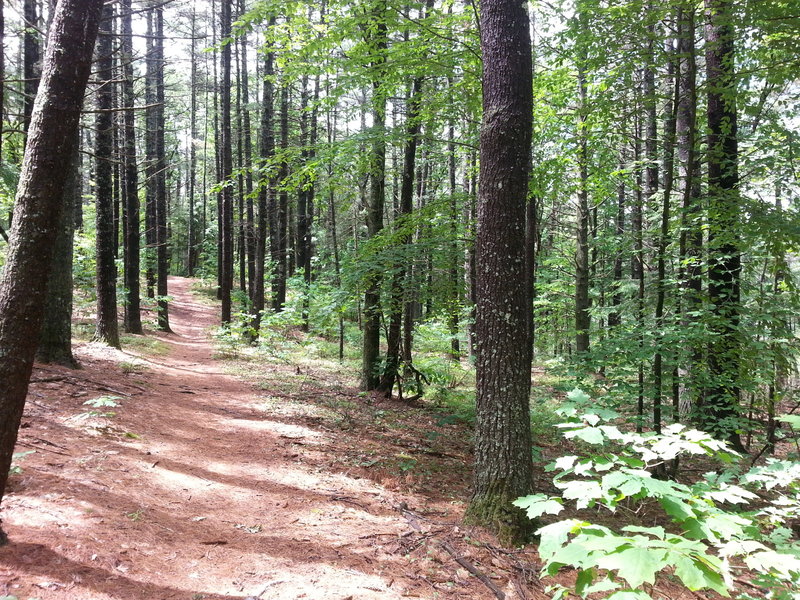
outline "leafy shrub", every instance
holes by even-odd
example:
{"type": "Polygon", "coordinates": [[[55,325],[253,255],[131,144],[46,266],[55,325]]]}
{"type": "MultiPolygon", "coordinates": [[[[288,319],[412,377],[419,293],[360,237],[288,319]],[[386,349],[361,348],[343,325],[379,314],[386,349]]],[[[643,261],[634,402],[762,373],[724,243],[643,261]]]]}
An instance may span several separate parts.
{"type": "Polygon", "coordinates": [[[556,600],[573,592],[584,598],[596,592],[612,600],[629,600],[651,598],[642,588],[646,584],[653,585],[657,574],[667,569],[690,590],[711,589],[727,597],[734,588],[734,573],[743,565],[759,574],[756,584],[769,590],[770,597],[782,600],[795,599],[800,587],[800,544],[792,540],[792,532],[782,525],[786,519],[800,515],[800,463],[774,460],[740,474],[737,469],[738,455],[705,433],[676,424],[666,427],[661,435],[628,433],[609,423],[617,415],[611,411],[580,408],[589,398],[577,389],[569,397],[580,406],[568,406],[561,411],[567,420],[559,425],[567,439],[580,440],[601,450],[584,456],[562,456],[547,467],[556,473],[553,483],[562,490],[560,498],[537,493],[514,501],[532,518],[561,512],[568,501],[578,509],[604,507],[612,512],[622,505],[634,510],[646,504],[660,506],[673,528],[627,525],[619,531],[578,519],[564,520],[541,527],[539,553],[545,563],[543,574],[553,576],[565,565],[579,571],[573,590],[558,584],[549,589],[556,600]],[[683,455],[705,455],[732,466],[718,473],[709,473],[692,485],[656,478],[652,475],[683,455]],[[754,491],[770,490],[772,499],[763,507],[744,510],[752,501],[763,501],[754,491]]]}

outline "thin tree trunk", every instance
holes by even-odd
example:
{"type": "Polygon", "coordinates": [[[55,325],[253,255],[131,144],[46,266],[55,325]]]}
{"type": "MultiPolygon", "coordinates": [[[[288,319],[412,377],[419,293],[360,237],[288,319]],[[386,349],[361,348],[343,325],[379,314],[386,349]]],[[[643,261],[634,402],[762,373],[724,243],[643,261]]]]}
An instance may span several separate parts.
{"type": "Polygon", "coordinates": [[[163,5],[158,4],[155,8],[154,21],[155,29],[154,34],[153,61],[155,69],[155,126],[156,194],[155,201],[156,217],[157,275],[158,314],[157,318],[158,330],[170,332],[167,295],[168,296],[169,255],[168,236],[168,204],[166,184],[167,165],[165,147],[165,134],[166,124],[165,117],[163,5]]]}
{"type": "MultiPolygon", "coordinates": [[[[230,324],[232,317],[232,307],[231,294],[233,283],[234,238],[233,223],[233,192],[230,182],[233,170],[232,159],[231,100],[231,44],[224,44],[221,51],[220,117],[220,139],[221,181],[223,185],[221,196],[220,228],[221,234],[221,298],[222,302],[221,319],[223,325],[230,324]]],[[[220,4],[220,37],[224,40],[229,39],[231,32],[231,3],[223,0],[220,4]]]]}
{"type": "MultiPolygon", "coordinates": [[[[263,90],[260,137],[260,157],[263,162],[261,171],[258,198],[258,223],[256,249],[255,276],[253,297],[251,326],[254,338],[258,335],[261,319],[261,314],[265,307],[265,276],[268,227],[270,214],[274,209],[274,199],[273,178],[265,169],[266,164],[273,159],[275,150],[274,127],[274,86],[272,80],[274,73],[274,52],[270,51],[265,54],[265,65],[263,81],[263,90]]],[[[274,28],[276,20],[272,16],[268,23],[268,28],[274,28]]]]}
{"type": "Polygon", "coordinates": [[[665,111],[663,145],[664,149],[663,180],[663,194],[660,230],[656,250],[657,268],[655,320],[655,352],[653,364],[653,426],[656,433],[661,433],[662,419],[663,376],[664,339],[664,306],[668,283],[666,275],[666,254],[669,237],[671,201],[674,179],[674,159],[676,139],[676,115],[680,91],[678,79],[676,75],[676,63],[678,59],[674,45],[670,39],[667,50],[671,60],[668,65],[667,79],[673,85],[673,97],[668,101],[665,111]]]}
{"type": "Polygon", "coordinates": [[[113,126],[112,109],[113,64],[112,55],[113,41],[111,28],[112,10],[111,5],[105,5],[98,38],[97,55],[99,87],[96,93],[96,103],[98,111],[95,122],[96,136],[95,150],[96,166],[96,262],[97,306],[96,329],[94,335],[94,340],[119,348],[120,344],[117,316],[116,286],[117,274],[114,252],[114,215],[112,189],[112,130],[113,126]]]}
{"type": "MultiPolygon", "coordinates": [[[[387,8],[385,0],[379,0],[372,5],[372,13],[370,17],[368,40],[372,56],[371,70],[372,86],[372,121],[370,160],[370,191],[366,217],[368,239],[375,237],[383,228],[383,216],[385,197],[385,162],[386,148],[385,131],[386,109],[386,93],[384,89],[384,79],[386,72],[386,59],[385,54],[388,44],[386,17],[387,8]]],[[[368,274],[364,296],[363,362],[361,380],[361,390],[376,390],[380,383],[380,331],[381,311],[380,302],[381,274],[377,268],[372,268],[368,274]]]]}

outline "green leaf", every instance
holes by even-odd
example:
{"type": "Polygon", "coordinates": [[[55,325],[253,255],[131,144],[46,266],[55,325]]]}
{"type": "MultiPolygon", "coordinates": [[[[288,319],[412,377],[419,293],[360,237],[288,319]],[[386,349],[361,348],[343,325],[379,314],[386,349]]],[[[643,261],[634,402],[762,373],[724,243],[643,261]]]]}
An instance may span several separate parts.
{"type": "Polygon", "coordinates": [[[695,517],[695,514],[690,505],[678,498],[668,496],[660,498],[660,503],[667,514],[680,522],[695,517]]]}
{"type": "Polygon", "coordinates": [[[590,396],[585,392],[578,388],[576,388],[567,393],[567,397],[570,401],[578,404],[582,404],[587,402],[590,400],[590,396]]]}
{"type": "Polygon", "coordinates": [[[549,560],[552,555],[566,542],[570,533],[578,533],[583,526],[588,525],[588,523],[574,519],[569,519],[550,524],[537,530],[536,534],[540,536],[540,541],[538,551],[541,557],[545,560],[549,560]]]}
{"type": "Polygon", "coordinates": [[[516,499],[512,504],[525,510],[528,517],[534,519],[546,513],[557,515],[564,509],[563,504],[557,499],[551,498],[543,494],[536,494],[516,499]]]}
{"type": "Polygon", "coordinates": [[[604,495],[599,483],[594,481],[571,480],[573,481],[561,481],[556,484],[559,488],[563,489],[562,495],[564,499],[572,499],[577,500],[576,504],[577,508],[584,508],[588,507],[591,501],[604,496],[604,495]]]}
{"type": "Polygon", "coordinates": [[[590,444],[597,445],[604,444],[605,438],[601,429],[597,427],[590,426],[583,428],[573,430],[565,433],[565,438],[578,438],[590,444]]]}
{"type": "Polygon", "coordinates": [[[617,552],[611,553],[602,557],[597,561],[597,565],[604,569],[616,571],[619,577],[625,579],[632,588],[636,588],[646,582],[651,584],[655,583],[655,574],[667,565],[666,551],[643,547],[630,547],[617,552]]]}
{"type": "Polygon", "coordinates": [[[594,580],[596,573],[594,568],[581,570],[578,574],[575,585],[575,592],[584,598],[588,594],[587,590],[594,580]]]}

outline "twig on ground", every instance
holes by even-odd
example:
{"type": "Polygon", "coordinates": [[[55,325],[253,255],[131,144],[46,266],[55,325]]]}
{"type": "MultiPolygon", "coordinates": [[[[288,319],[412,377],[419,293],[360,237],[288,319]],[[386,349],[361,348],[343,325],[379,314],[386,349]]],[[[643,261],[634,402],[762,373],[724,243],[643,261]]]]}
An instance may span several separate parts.
{"type": "Polygon", "coordinates": [[[499,600],[505,600],[506,596],[504,592],[499,589],[488,577],[467,560],[459,555],[447,542],[442,542],[440,545],[447,553],[451,555],[456,562],[482,582],[486,587],[490,589],[499,600]]]}
{"type": "Polygon", "coordinates": [[[52,453],[63,456],[73,456],[65,452],[54,450],[44,447],[38,446],[29,442],[21,440],[17,440],[17,443],[24,446],[52,453]]]}

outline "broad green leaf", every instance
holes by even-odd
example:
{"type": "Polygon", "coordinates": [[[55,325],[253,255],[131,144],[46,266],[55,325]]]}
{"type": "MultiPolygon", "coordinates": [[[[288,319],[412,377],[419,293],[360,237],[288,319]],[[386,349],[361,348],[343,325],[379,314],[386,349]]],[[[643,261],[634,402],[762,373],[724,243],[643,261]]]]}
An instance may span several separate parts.
{"type": "Polygon", "coordinates": [[[536,534],[540,536],[540,541],[538,551],[541,557],[545,560],[549,560],[556,550],[562,546],[567,540],[570,533],[577,533],[584,525],[588,525],[588,523],[574,519],[569,519],[550,524],[537,530],[536,534]]]}
{"type": "Polygon", "coordinates": [[[546,513],[557,515],[564,509],[563,505],[558,499],[554,499],[542,494],[536,494],[516,499],[512,504],[525,510],[528,517],[534,519],[546,513]]]}
{"type": "Polygon", "coordinates": [[[572,430],[565,433],[565,437],[569,439],[576,438],[580,439],[590,444],[597,445],[603,444],[605,440],[602,430],[596,427],[590,426],[584,428],[572,430]]]}
{"type": "Polygon", "coordinates": [[[596,573],[595,568],[590,568],[580,571],[578,574],[575,585],[575,592],[584,598],[588,594],[587,590],[594,580],[596,573]]]}
{"type": "Polygon", "coordinates": [[[598,566],[604,569],[616,571],[619,577],[626,580],[632,588],[636,588],[645,583],[653,584],[655,580],[655,574],[667,565],[666,551],[643,547],[631,547],[626,549],[603,556],[597,562],[598,566]]]}

